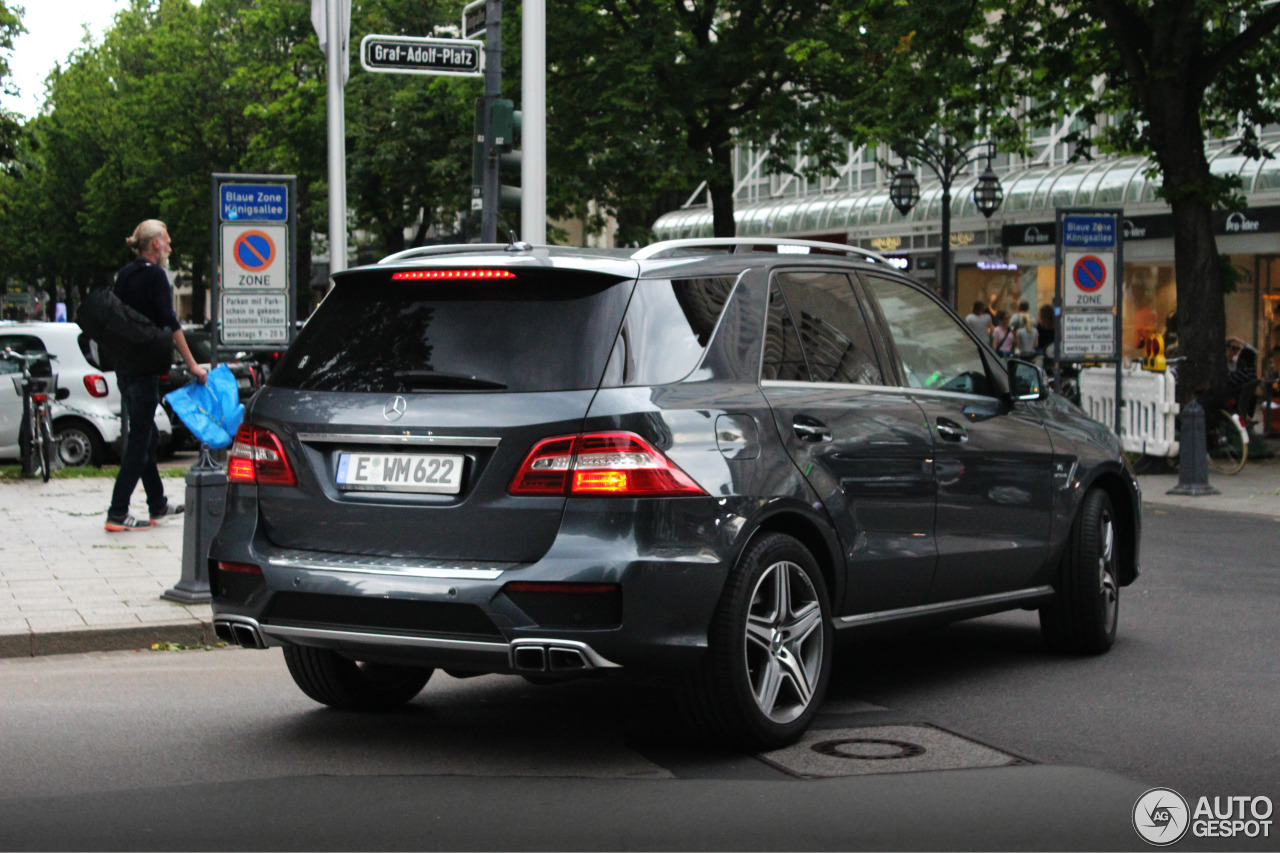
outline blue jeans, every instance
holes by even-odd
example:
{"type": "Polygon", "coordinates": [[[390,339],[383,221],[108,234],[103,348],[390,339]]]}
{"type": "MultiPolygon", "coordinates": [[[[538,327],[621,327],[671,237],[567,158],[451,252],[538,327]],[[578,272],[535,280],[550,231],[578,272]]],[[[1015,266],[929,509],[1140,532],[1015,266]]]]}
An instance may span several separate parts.
{"type": "Polygon", "coordinates": [[[159,402],[158,376],[151,374],[135,374],[118,370],[117,382],[122,398],[123,429],[127,430],[119,473],[116,479],[108,514],[108,520],[121,521],[128,515],[131,496],[140,478],[146,492],[148,508],[153,513],[162,511],[167,504],[157,464],[157,450],[158,436],[154,421],[155,409],[159,402]]]}

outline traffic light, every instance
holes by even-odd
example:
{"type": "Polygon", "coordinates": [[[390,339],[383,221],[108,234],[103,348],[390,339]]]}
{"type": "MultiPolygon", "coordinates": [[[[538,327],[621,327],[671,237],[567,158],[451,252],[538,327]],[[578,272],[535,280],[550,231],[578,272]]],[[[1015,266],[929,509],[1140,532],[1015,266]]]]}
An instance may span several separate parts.
{"type": "Polygon", "coordinates": [[[1163,335],[1153,333],[1146,338],[1145,345],[1145,355],[1141,364],[1142,369],[1150,371],[1163,372],[1167,369],[1166,359],[1164,349],[1163,335]]]}
{"type": "MultiPolygon", "coordinates": [[[[498,99],[493,102],[491,117],[493,137],[493,150],[498,160],[499,178],[499,206],[519,208],[521,199],[521,191],[518,185],[521,166],[521,153],[515,150],[521,140],[522,112],[514,109],[513,100],[498,99]],[[511,184],[503,184],[504,177],[511,184]]],[[[478,211],[483,210],[483,188],[486,165],[486,150],[484,134],[485,100],[480,98],[476,100],[474,116],[471,210],[478,211]]]]}
{"type": "Polygon", "coordinates": [[[493,103],[492,122],[495,146],[499,153],[499,202],[501,207],[519,207],[521,202],[521,191],[518,184],[521,170],[521,152],[515,149],[521,144],[522,112],[514,109],[513,100],[499,99],[493,103]],[[504,179],[513,183],[503,183],[504,179]]]}

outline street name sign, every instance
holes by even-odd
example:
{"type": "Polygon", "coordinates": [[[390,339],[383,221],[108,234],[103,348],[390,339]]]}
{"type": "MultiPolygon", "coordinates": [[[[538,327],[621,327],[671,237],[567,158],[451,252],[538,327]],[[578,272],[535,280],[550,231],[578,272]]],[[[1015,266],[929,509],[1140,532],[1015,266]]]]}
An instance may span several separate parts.
{"type": "Polygon", "coordinates": [[[484,43],[476,40],[384,35],[365,35],[361,42],[360,58],[363,69],[371,72],[458,76],[483,76],[484,43]]]}
{"type": "Polygon", "coordinates": [[[474,0],[463,8],[461,33],[463,39],[470,39],[487,32],[488,24],[486,14],[486,6],[487,0],[474,0]]]}

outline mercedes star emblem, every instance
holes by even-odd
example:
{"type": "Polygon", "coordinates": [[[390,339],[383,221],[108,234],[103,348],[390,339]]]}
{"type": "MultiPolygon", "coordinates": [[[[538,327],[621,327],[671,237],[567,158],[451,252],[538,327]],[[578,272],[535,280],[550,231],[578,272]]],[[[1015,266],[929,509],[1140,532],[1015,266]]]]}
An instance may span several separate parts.
{"type": "Polygon", "coordinates": [[[393,421],[397,420],[403,415],[407,408],[407,402],[405,398],[397,395],[384,406],[383,414],[385,419],[389,421],[393,421]]]}

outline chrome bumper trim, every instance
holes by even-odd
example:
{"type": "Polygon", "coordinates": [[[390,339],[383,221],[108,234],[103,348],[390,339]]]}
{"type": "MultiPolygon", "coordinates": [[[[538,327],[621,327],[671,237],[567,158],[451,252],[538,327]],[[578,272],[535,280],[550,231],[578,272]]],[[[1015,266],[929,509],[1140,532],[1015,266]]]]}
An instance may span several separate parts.
{"type": "Polygon", "coordinates": [[[472,566],[429,561],[410,561],[385,558],[341,559],[318,557],[312,552],[292,551],[282,551],[267,557],[267,564],[275,568],[312,570],[388,576],[462,580],[494,580],[500,577],[504,572],[521,564],[514,563],[500,564],[479,564],[472,566]]]}
{"type": "Polygon", "coordinates": [[[989,605],[1003,605],[1049,598],[1054,594],[1053,586],[1042,586],[1027,589],[905,608],[839,617],[835,621],[837,627],[848,627],[962,610],[989,605]]]}
{"type": "Polygon", "coordinates": [[[505,660],[508,656],[509,645],[505,642],[493,642],[399,635],[275,625],[260,625],[260,630],[263,634],[286,640],[325,640],[377,645],[409,646],[423,648],[459,651],[493,653],[505,660]]]}
{"type": "Polygon", "coordinates": [[[420,435],[401,432],[380,434],[316,433],[298,433],[297,437],[300,441],[310,443],[323,443],[428,445],[439,445],[465,447],[497,447],[502,439],[495,437],[471,436],[448,436],[420,435]]]}

